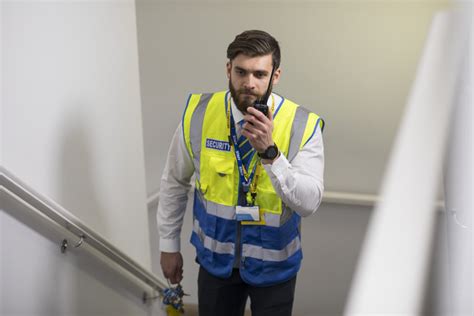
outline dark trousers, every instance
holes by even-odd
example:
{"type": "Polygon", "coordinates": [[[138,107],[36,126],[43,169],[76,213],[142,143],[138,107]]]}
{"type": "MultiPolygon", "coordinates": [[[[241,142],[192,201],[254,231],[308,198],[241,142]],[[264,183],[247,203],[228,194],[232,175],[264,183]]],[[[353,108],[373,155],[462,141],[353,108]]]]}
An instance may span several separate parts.
{"type": "Polygon", "coordinates": [[[241,278],[238,269],[234,269],[230,278],[224,279],[216,277],[210,274],[204,269],[200,267],[198,278],[198,290],[199,316],[243,316],[247,299],[250,296],[252,316],[291,316],[296,282],[296,276],[288,281],[276,285],[265,287],[257,287],[246,284],[241,278]]]}

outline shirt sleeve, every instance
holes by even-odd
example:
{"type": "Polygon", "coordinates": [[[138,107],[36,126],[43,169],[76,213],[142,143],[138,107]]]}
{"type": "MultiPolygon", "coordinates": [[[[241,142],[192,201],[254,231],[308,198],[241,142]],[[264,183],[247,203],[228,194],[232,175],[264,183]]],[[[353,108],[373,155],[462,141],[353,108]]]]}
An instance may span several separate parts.
{"type": "Polygon", "coordinates": [[[174,134],[169,150],[165,167],[162,175],[160,187],[158,208],[157,213],[157,222],[160,241],[160,251],[169,252],[180,252],[180,235],[188,198],[188,193],[191,186],[190,181],[194,171],[194,166],[185,144],[182,129],[182,124],[180,124],[174,134]]]}
{"type": "Polygon", "coordinates": [[[321,203],[324,189],[324,148],[322,134],[319,125],[316,132],[297,154],[290,164],[287,158],[282,154],[271,164],[264,164],[264,167],[270,178],[274,188],[286,205],[303,217],[308,216],[314,213],[321,203]]]}

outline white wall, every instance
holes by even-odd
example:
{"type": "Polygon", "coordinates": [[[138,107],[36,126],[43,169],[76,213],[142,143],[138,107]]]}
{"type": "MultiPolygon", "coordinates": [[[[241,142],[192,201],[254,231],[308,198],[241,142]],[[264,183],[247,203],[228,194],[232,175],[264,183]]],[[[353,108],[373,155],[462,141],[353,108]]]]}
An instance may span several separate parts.
{"type": "Polygon", "coordinates": [[[28,1],[24,2],[2,2],[3,46],[2,73],[3,77],[3,116],[2,121],[4,158],[3,166],[41,193],[51,198],[70,211],[145,266],[150,266],[149,247],[146,214],[146,201],[143,146],[134,1],[37,2],[28,1]]]}
{"type": "Polygon", "coordinates": [[[474,4],[470,2],[459,2],[464,10],[463,15],[458,16],[462,30],[467,31],[468,35],[463,41],[466,45],[462,71],[459,75],[451,123],[451,130],[446,157],[444,189],[445,189],[446,211],[443,215],[442,239],[438,240],[434,247],[435,266],[437,274],[432,283],[431,298],[432,303],[431,314],[446,315],[474,315],[474,295],[473,254],[474,250],[473,235],[474,190],[473,181],[474,177],[473,158],[474,133],[472,124],[474,120],[473,111],[473,87],[474,65],[472,58],[474,49],[474,4]]]}
{"type": "Polygon", "coordinates": [[[473,163],[474,159],[474,139],[472,123],[474,119],[473,112],[473,103],[474,65],[473,61],[474,45],[474,5],[471,3],[467,22],[464,27],[469,31],[469,43],[466,48],[465,61],[460,78],[452,127],[451,140],[447,155],[447,163],[445,183],[447,212],[448,247],[450,290],[444,293],[450,297],[452,305],[450,310],[453,315],[474,315],[474,286],[473,263],[474,244],[473,239],[474,187],[473,183],[474,175],[473,163]]]}
{"type": "Polygon", "coordinates": [[[3,39],[3,7],[4,6],[0,5],[0,18],[1,16],[0,25],[0,34],[2,34],[2,38],[0,40],[0,66],[2,67],[0,70],[0,164],[4,163],[3,162],[3,108],[3,39]]]}
{"type": "MultiPolygon", "coordinates": [[[[135,3],[131,0],[108,1],[2,1],[2,60],[2,96],[1,141],[3,152],[2,165],[37,191],[53,199],[146,268],[151,268],[147,215],[141,108],[136,30],[135,3]]],[[[125,315],[149,314],[135,298],[119,302],[121,289],[114,290],[115,283],[105,285],[92,279],[105,270],[90,268],[87,262],[70,267],[74,262],[63,262],[51,253],[57,251],[56,246],[40,236],[34,226],[27,227],[15,219],[16,210],[9,208],[2,214],[2,295],[19,285],[21,289],[36,289],[32,293],[25,291],[8,305],[8,314],[60,315],[64,313],[54,309],[54,293],[74,297],[82,304],[91,304],[87,313],[82,307],[67,309],[70,313],[87,314],[104,314],[117,315],[120,307],[125,315]],[[112,313],[103,308],[103,303],[116,304],[117,309],[112,313]],[[70,271],[72,278],[55,279],[55,272],[61,278],[70,271]],[[32,294],[44,299],[45,307],[32,294]],[[104,286],[109,287],[106,291],[96,290],[104,286]],[[79,296],[75,289],[85,292],[79,296]],[[98,300],[90,300],[95,294],[98,300]],[[101,293],[105,293],[101,303],[101,293]]]]}

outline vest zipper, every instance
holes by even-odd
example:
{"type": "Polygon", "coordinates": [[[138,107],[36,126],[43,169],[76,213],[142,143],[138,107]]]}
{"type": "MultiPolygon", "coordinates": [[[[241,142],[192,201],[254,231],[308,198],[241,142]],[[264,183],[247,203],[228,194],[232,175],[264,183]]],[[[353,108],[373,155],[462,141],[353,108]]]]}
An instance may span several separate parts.
{"type": "Polygon", "coordinates": [[[236,236],[235,247],[235,251],[234,268],[243,268],[243,266],[241,263],[241,231],[242,227],[240,222],[237,222],[236,236]]]}

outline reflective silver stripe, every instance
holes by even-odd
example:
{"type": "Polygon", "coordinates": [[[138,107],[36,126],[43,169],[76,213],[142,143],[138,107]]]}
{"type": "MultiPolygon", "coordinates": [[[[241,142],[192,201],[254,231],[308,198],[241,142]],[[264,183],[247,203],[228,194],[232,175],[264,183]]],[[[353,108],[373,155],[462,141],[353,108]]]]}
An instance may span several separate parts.
{"type": "Polygon", "coordinates": [[[203,198],[205,207],[208,214],[213,215],[217,217],[229,220],[232,220],[236,218],[235,212],[236,214],[235,207],[233,206],[228,206],[222,205],[209,201],[208,201],[203,198]]]}
{"type": "Polygon", "coordinates": [[[207,214],[208,214],[221,218],[228,220],[233,220],[236,218],[236,214],[235,207],[233,206],[228,206],[222,205],[206,200],[200,190],[197,190],[198,197],[205,209],[207,214]]]}
{"type": "Polygon", "coordinates": [[[220,242],[207,236],[201,228],[198,220],[194,219],[193,230],[196,233],[204,247],[216,253],[222,254],[226,254],[235,255],[235,247],[234,243],[227,242],[227,243],[220,242]]]}
{"type": "MultiPolygon", "coordinates": [[[[304,133],[310,112],[310,111],[299,105],[296,110],[295,116],[293,122],[290,136],[290,140],[287,157],[289,162],[293,160],[299,151],[303,138],[304,133]]],[[[293,211],[284,204],[282,202],[282,214],[280,218],[280,226],[284,225],[291,217],[293,215],[293,211]]]]}
{"type": "Polygon", "coordinates": [[[265,212],[264,214],[265,224],[266,226],[275,227],[280,227],[280,215],[278,214],[271,213],[265,212]]]}
{"type": "Polygon", "coordinates": [[[301,249],[301,245],[300,241],[299,236],[296,236],[286,247],[281,250],[276,250],[264,248],[260,246],[245,244],[242,245],[242,257],[249,257],[266,261],[282,261],[286,260],[294,254],[301,249]]]}
{"type": "Polygon", "coordinates": [[[194,111],[191,119],[190,132],[190,138],[191,148],[193,152],[196,177],[199,182],[200,180],[200,158],[202,135],[202,130],[204,117],[208,103],[211,98],[213,94],[202,94],[198,103],[194,111]]]}
{"type": "MultiPolygon", "coordinates": [[[[236,208],[233,206],[227,206],[215,203],[207,200],[203,197],[202,193],[198,189],[197,193],[200,199],[206,210],[206,213],[214,216],[228,220],[236,220],[236,208]]],[[[280,215],[272,213],[266,212],[264,213],[265,225],[267,226],[276,227],[280,227],[280,215]]]]}
{"type": "Polygon", "coordinates": [[[300,106],[297,107],[295,115],[292,126],[290,141],[288,152],[288,161],[291,162],[299,151],[300,147],[303,137],[307,122],[310,111],[300,106]]]}

